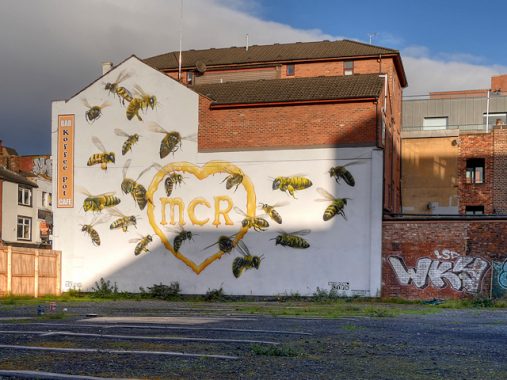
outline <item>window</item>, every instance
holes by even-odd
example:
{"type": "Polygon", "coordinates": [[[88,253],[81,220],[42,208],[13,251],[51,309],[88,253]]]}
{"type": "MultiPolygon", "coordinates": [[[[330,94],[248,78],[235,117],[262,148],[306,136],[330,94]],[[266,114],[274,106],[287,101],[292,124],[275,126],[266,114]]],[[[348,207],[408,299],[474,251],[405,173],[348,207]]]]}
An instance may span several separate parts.
{"type": "Polygon", "coordinates": [[[344,75],[353,75],[354,62],[352,61],[345,61],[344,64],[344,75]]]}
{"type": "Polygon", "coordinates": [[[31,188],[20,186],[18,186],[18,204],[28,206],[32,206],[32,192],[31,188]]]}
{"type": "Polygon", "coordinates": [[[286,68],[286,75],[289,76],[294,76],[295,74],[295,65],[293,64],[288,64],[286,68]]]}
{"type": "Polygon", "coordinates": [[[466,206],[465,209],[465,214],[468,215],[483,215],[484,213],[484,206],[466,206]]]}
{"type": "Polygon", "coordinates": [[[486,124],[488,118],[489,123],[489,128],[491,129],[495,127],[496,126],[503,126],[507,124],[507,113],[489,113],[489,118],[488,114],[484,113],[483,116],[483,125],[487,125],[486,124]]]}
{"type": "Polygon", "coordinates": [[[20,216],[18,216],[17,221],[17,236],[18,240],[31,240],[31,227],[32,219],[28,217],[20,216]]]}
{"type": "Polygon", "coordinates": [[[52,206],[52,194],[47,192],[42,192],[42,206],[48,208],[52,206]]]}
{"type": "Polygon", "coordinates": [[[484,158],[475,158],[471,159],[467,159],[466,164],[466,183],[471,184],[479,184],[484,183],[484,174],[485,162],[484,158]]]}
{"type": "Polygon", "coordinates": [[[194,75],[192,71],[187,71],[186,74],[186,80],[187,84],[191,85],[192,83],[193,85],[193,77],[194,75]]]}
{"type": "Polygon", "coordinates": [[[443,130],[447,129],[448,123],[448,118],[446,117],[425,117],[423,121],[423,130],[443,130]]]}

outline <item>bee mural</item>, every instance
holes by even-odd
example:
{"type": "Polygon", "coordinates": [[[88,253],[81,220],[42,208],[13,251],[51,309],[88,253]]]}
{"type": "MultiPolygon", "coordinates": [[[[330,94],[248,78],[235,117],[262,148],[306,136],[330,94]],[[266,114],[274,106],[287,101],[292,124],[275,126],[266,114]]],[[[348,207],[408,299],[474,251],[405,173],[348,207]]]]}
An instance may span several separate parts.
{"type": "Polygon", "coordinates": [[[97,136],[93,136],[92,139],[93,144],[103,153],[97,153],[90,156],[87,162],[87,166],[91,166],[93,165],[100,164],[102,170],[107,170],[107,163],[115,163],[115,156],[114,152],[107,152],[104,146],[97,136]]]}
{"type": "Polygon", "coordinates": [[[194,134],[188,136],[182,137],[179,132],[175,131],[168,131],[163,128],[156,122],[150,122],[147,127],[152,132],[165,134],[165,135],[161,142],[160,147],[160,159],[164,158],[170,153],[174,153],[182,147],[182,140],[196,141],[196,135],[194,134]]]}
{"type": "Polygon", "coordinates": [[[131,159],[128,159],[125,163],[123,169],[123,179],[121,185],[122,192],[125,194],[131,194],[138,207],[142,210],[145,208],[148,201],[146,194],[146,189],[144,186],[137,182],[143,174],[153,166],[152,165],[142,171],[138,176],[136,180],[131,179],[126,177],[127,172],[129,167],[131,163],[131,159]]]}
{"type": "Polygon", "coordinates": [[[131,135],[130,135],[121,129],[120,128],[116,128],[115,130],[114,128],[114,133],[118,136],[124,137],[128,137],[127,138],[123,144],[122,149],[122,155],[124,155],[130,151],[132,150],[133,145],[134,145],[139,141],[140,135],[136,133],[131,135]]]}
{"type": "Polygon", "coordinates": [[[275,190],[279,189],[284,192],[288,191],[291,196],[296,199],[294,192],[297,190],[303,190],[312,186],[311,180],[303,176],[295,175],[296,176],[285,177],[281,176],[277,177],[273,180],[272,189],[275,190]]]}
{"type": "Polygon", "coordinates": [[[150,235],[143,236],[141,234],[139,238],[134,238],[129,240],[129,243],[137,243],[135,248],[134,251],[135,256],[137,256],[145,252],[149,252],[148,245],[153,241],[153,237],[150,235]]]}
{"type": "Polygon", "coordinates": [[[234,242],[232,239],[235,235],[229,236],[225,236],[223,235],[219,237],[218,241],[204,248],[203,250],[205,250],[213,246],[218,244],[220,250],[224,253],[230,253],[234,248],[235,247],[234,242]]]}
{"type": "Polygon", "coordinates": [[[342,166],[337,166],[330,168],[328,172],[330,176],[330,177],[334,178],[337,183],[340,183],[340,180],[344,179],[344,182],[350,186],[355,186],[355,179],[347,168],[348,166],[353,165],[359,163],[357,162],[352,162],[342,166]]]}
{"type": "Polygon", "coordinates": [[[244,212],[244,211],[237,207],[234,207],[234,210],[239,214],[244,216],[245,217],[242,221],[241,223],[244,228],[252,228],[256,231],[265,231],[269,226],[269,222],[262,217],[254,217],[250,216],[244,212]]]}
{"type": "Polygon", "coordinates": [[[152,166],[156,168],[160,171],[163,170],[167,175],[167,176],[164,182],[164,186],[167,196],[169,197],[172,193],[175,187],[184,183],[184,176],[174,171],[167,171],[163,169],[161,165],[154,163],[152,166]]]}
{"type": "Polygon", "coordinates": [[[126,114],[128,120],[132,120],[135,115],[139,121],[143,121],[139,113],[141,111],[146,111],[149,107],[153,110],[158,103],[156,97],[156,96],[145,93],[142,88],[138,85],[134,86],[135,90],[137,96],[132,99],[127,107],[126,114]]]}
{"type": "Polygon", "coordinates": [[[233,173],[235,174],[231,174],[224,179],[221,183],[226,182],[226,189],[229,190],[233,187],[236,186],[235,191],[237,190],[239,186],[243,181],[243,175],[239,173],[233,173]]]}
{"type": "Polygon", "coordinates": [[[101,243],[100,236],[96,230],[94,228],[95,226],[104,222],[105,221],[103,216],[99,217],[95,216],[92,220],[90,224],[86,224],[82,225],[81,231],[85,232],[90,238],[94,246],[100,246],[101,243]]]}
{"type": "Polygon", "coordinates": [[[172,230],[177,233],[176,234],[173,241],[173,247],[176,252],[178,252],[182,245],[184,241],[189,240],[189,241],[193,239],[193,236],[198,235],[184,229],[180,226],[179,228],[173,229],[172,230]]]}
{"type": "Polygon", "coordinates": [[[119,86],[119,84],[130,77],[130,74],[124,72],[126,71],[121,71],[116,78],[115,82],[109,83],[111,82],[105,83],[104,89],[114,96],[118,96],[119,99],[122,105],[125,105],[125,100],[127,103],[132,101],[133,97],[129,90],[122,86],[119,86]]]}
{"type": "Polygon", "coordinates": [[[237,257],[233,260],[232,266],[232,270],[233,274],[238,279],[244,271],[250,269],[259,269],[261,261],[263,260],[263,256],[258,256],[252,255],[246,245],[242,241],[238,241],[238,249],[240,252],[241,256],[237,257]]]}
{"type": "Polygon", "coordinates": [[[123,232],[127,232],[129,226],[133,226],[136,227],[136,225],[137,221],[135,216],[134,215],[128,216],[125,215],[115,208],[111,208],[113,209],[108,210],[110,214],[118,218],[110,224],[110,230],[122,228],[123,232]]]}
{"type": "Polygon", "coordinates": [[[109,208],[117,205],[122,201],[117,197],[116,197],[114,192],[109,192],[97,195],[93,195],[88,192],[83,188],[81,188],[81,192],[87,196],[83,202],[83,208],[85,212],[91,211],[92,212],[101,212],[105,208],[109,208]]]}
{"type": "Polygon", "coordinates": [[[331,203],[324,212],[323,217],[323,221],[327,221],[331,219],[336,215],[341,215],[346,221],[347,219],[344,212],[344,208],[347,204],[348,198],[336,198],[331,194],[322,188],[318,187],[317,190],[325,199],[319,199],[316,201],[327,201],[331,203]]]}
{"type": "Polygon", "coordinates": [[[91,106],[87,100],[88,99],[82,99],[83,104],[89,109],[85,112],[85,118],[88,123],[91,124],[102,116],[102,109],[111,105],[110,103],[106,101],[104,102],[100,105],[91,106]]]}
{"type": "Polygon", "coordinates": [[[283,202],[278,202],[273,205],[266,204],[262,203],[259,204],[259,208],[263,210],[268,216],[278,224],[282,224],[282,218],[275,208],[285,206],[289,204],[290,203],[285,201],[283,202]]]}
{"type": "Polygon", "coordinates": [[[304,230],[296,231],[297,232],[287,233],[283,232],[276,237],[270,240],[276,240],[274,245],[280,245],[298,249],[305,249],[310,247],[310,243],[300,236],[305,236],[311,232],[311,230],[307,229],[304,230]]]}

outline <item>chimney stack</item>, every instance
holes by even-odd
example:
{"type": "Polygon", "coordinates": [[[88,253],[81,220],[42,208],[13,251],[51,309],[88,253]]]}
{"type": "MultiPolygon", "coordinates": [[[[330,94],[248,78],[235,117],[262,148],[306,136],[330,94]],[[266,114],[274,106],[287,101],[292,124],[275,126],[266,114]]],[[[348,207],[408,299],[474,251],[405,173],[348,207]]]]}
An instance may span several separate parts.
{"type": "Polygon", "coordinates": [[[113,65],[113,63],[111,62],[102,62],[102,75],[104,75],[112,69],[113,65]]]}

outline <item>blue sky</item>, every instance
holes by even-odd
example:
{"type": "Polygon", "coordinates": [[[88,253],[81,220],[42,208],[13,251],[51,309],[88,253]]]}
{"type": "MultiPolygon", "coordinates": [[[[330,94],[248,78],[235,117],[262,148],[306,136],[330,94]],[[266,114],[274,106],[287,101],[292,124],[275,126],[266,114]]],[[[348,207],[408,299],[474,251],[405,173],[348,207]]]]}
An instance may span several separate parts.
{"type": "MultiPolygon", "coordinates": [[[[374,44],[400,50],[409,84],[405,95],[426,94],[430,91],[489,88],[491,76],[507,72],[503,23],[507,10],[507,1],[498,0],[482,1],[423,1],[395,0],[354,2],[350,1],[226,0],[184,0],[183,17],[183,49],[196,49],[244,45],[247,33],[251,44],[263,44],[348,38],[368,42],[368,33],[378,33],[373,40],[374,44]]],[[[50,154],[50,125],[51,101],[68,99],[100,76],[102,61],[120,62],[133,54],[143,58],[179,49],[180,0],[2,0],[0,19],[0,138],[5,145],[17,149],[20,154],[50,154]]]]}

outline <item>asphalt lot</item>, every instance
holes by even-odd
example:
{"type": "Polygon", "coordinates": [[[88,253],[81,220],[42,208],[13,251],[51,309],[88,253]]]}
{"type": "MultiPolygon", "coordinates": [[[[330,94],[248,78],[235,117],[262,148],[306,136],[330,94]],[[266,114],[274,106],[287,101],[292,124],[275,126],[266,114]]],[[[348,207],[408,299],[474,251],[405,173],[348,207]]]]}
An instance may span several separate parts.
{"type": "Polygon", "coordinates": [[[65,374],[74,379],[82,378],[217,379],[445,379],[507,379],[507,310],[481,309],[444,310],[429,314],[408,314],[391,317],[348,317],[333,319],[282,317],[240,313],[236,303],[196,303],[152,301],[115,301],[111,302],[58,304],[58,310],[67,308],[64,319],[59,315],[37,317],[35,305],[0,305],[0,378],[56,378],[55,373],[65,374]]]}

